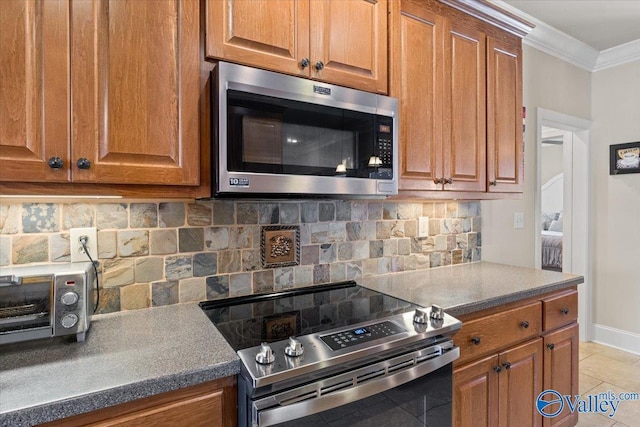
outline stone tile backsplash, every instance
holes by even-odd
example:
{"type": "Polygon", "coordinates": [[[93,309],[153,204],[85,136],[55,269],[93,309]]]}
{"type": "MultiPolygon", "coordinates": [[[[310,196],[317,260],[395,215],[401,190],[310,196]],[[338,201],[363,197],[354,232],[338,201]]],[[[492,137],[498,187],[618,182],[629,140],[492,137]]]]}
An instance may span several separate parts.
{"type": "Polygon", "coordinates": [[[210,299],[216,299],[354,279],[367,276],[448,265],[481,260],[480,202],[431,202],[351,201],[231,201],[80,203],[12,203],[5,200],[0,205],[0,266],[70,262],[69,229],[79,227],[97,227],[101,298],[99,312],[104,313],[210,299]],[[260,241],[261,225],[300,225],[300,264],[295,266],[264,269],[261,262],[260,241]],[[421,215],[429,217],[429,237],[418,237],[418,219],[421,215]]]}

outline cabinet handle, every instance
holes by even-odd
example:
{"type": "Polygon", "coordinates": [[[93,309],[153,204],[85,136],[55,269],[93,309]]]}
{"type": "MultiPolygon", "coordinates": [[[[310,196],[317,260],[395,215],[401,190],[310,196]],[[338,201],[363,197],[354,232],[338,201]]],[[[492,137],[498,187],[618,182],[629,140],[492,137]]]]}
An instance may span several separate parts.
{"type": "Polygon", "coordinates": [[[77,162],[77,167],[80,169],[89,169],[91,166],[91,162],[86,158],[79,158],[77,162]]]}
{"type": "Polygon", "coordinates": [[[490,186],[495,186],[497,185],[497,181],[495,180],[491,181],[489,183],[490,186]]]}
{"type": "Polygon", "coordinates": [[[521,327],[525,329],[527,329],[529,326],[529,322],[527,321],[522,321],[520,324],[521,327]]]}
{"type": "Polygon", "coordinates": [[[324,67],[324,63],[321,61],[317,61],[315,65],[315,67],[317,71],[321,71],[324,67]]]}
{"type": "Polygon", "coordinates": [[[442,178],[434,178],[434,180],[433,180],[435,184],[442,184],[444,183],[444,179],[442,178]]]}
{"type": "Polygon", "coordinates": [[[567,315],[569,313],[569,309],[565,307],[566,308],[563,308],[560,310],[563,315],[567,315]]]}
{"type": "Polygon", "coordinates": [[[508,362],[504,362],[506,363],[502,363],[502,366],[507,370],[509,370],[511,368],[511,364],[508,362]]]}
{"type": "Polygon", "coordinates": [[[498,365],[496,365],[495,367],[494,365],[494,370],[496,373],[500,373],[502,371],[502,367],[498,365]]]}
{"type": "Polygon", "coordinates": [[[300,63],[300,65],[303,69],[309,66],[310,64],[310,62],[308,58],[303,58],[300,63]]]}
{"type": "Polygon", "coordinates": [[[481,341],[481,338],[476,336],[472,337],[471,338],[471,342],[475,345],[479,345],[481,341]]]}
{"type": "Polygon", "coordinates": [[[56,157],[52,157],[48,160],[48,164],[50,168],[55,169],[61,169],[64,165],[64,164],[63,160],[59,157],[55,156],[56,157]]]}
{"type": "Polygon", "coordinates": [[[546,347],[550,350],[553,350],[555,346],[554,345],[553,343],[548,343],[546,347]]]}
{"type": "Polygon", "coordinates": [[[444,183],[447,184],[451,184],[453,183],[453,179],[451,178],[447,178],[449,179],[444,179],[444,183]]]}

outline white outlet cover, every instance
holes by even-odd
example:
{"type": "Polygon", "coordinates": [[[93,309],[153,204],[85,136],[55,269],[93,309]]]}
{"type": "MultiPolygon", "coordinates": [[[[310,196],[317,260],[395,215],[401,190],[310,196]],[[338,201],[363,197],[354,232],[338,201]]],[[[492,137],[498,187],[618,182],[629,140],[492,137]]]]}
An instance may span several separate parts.
{"type": "Polygon", "coordinates": [[[94,227],[88,227],[84,228],[74,228],[70,229],[70,250],[71,262],[75,262],[90,261],[84,250],[82,245],[79,240],[80,236],[84,235],[88,237],[87,246],[89,253],[94,261],[98,260],[97,244],[97,229],[94,227]]]}
{"type": "Polygon", "coordinates": [[[428,237],[429,233],[429,217],[421,216],[418,220],[418,237],[428,237]]]}
{"type": "Polygon", "coordinates": [[[516,229],[520,229],[524,228],[524,213],[522,212],[515,212],[514,215],[514,228],[516,229]]]}

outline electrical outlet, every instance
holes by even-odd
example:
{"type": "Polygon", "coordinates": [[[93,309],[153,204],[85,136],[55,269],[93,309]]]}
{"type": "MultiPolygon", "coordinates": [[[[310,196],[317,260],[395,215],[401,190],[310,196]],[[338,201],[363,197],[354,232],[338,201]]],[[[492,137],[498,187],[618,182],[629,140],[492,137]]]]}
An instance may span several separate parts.
{"type": "Polygon", "coordinates": [[[429,233],[429,218],[424,216],[420,216],[418,219],[418,237],[428,237],[429,233]]]}
{"type": "Polygon", "coordinates": [[[524,228],[524,213],[522,212],[515,212],[514,215],[514,228],[516,229],[520,229],[524,228]]]}
{"type": "Polygon", "coordinates": [[[94,261],[98,259],[97,246],[97,229],[94,227],[88,227],[86,228],[74,228],[70,229],[70,248],[71,262],[76,262],[89,261],[89,258],[85,252],[83,246],[80,242],[80,236],[87,236],[87,240],[86,245],[90,255],[94,261]]]}

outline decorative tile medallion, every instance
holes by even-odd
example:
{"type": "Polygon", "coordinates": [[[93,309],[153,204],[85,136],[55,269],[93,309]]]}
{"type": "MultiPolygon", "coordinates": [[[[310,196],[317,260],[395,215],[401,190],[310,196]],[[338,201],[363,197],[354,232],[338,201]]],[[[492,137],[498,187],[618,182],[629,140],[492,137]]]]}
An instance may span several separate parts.
{"type": "Polygon", "coordinates": [[[299,265],[300,261],[300,233],[299,226],[263,226],[261,229],[261,255],[263,267],[267,268],[299,265]]]}

